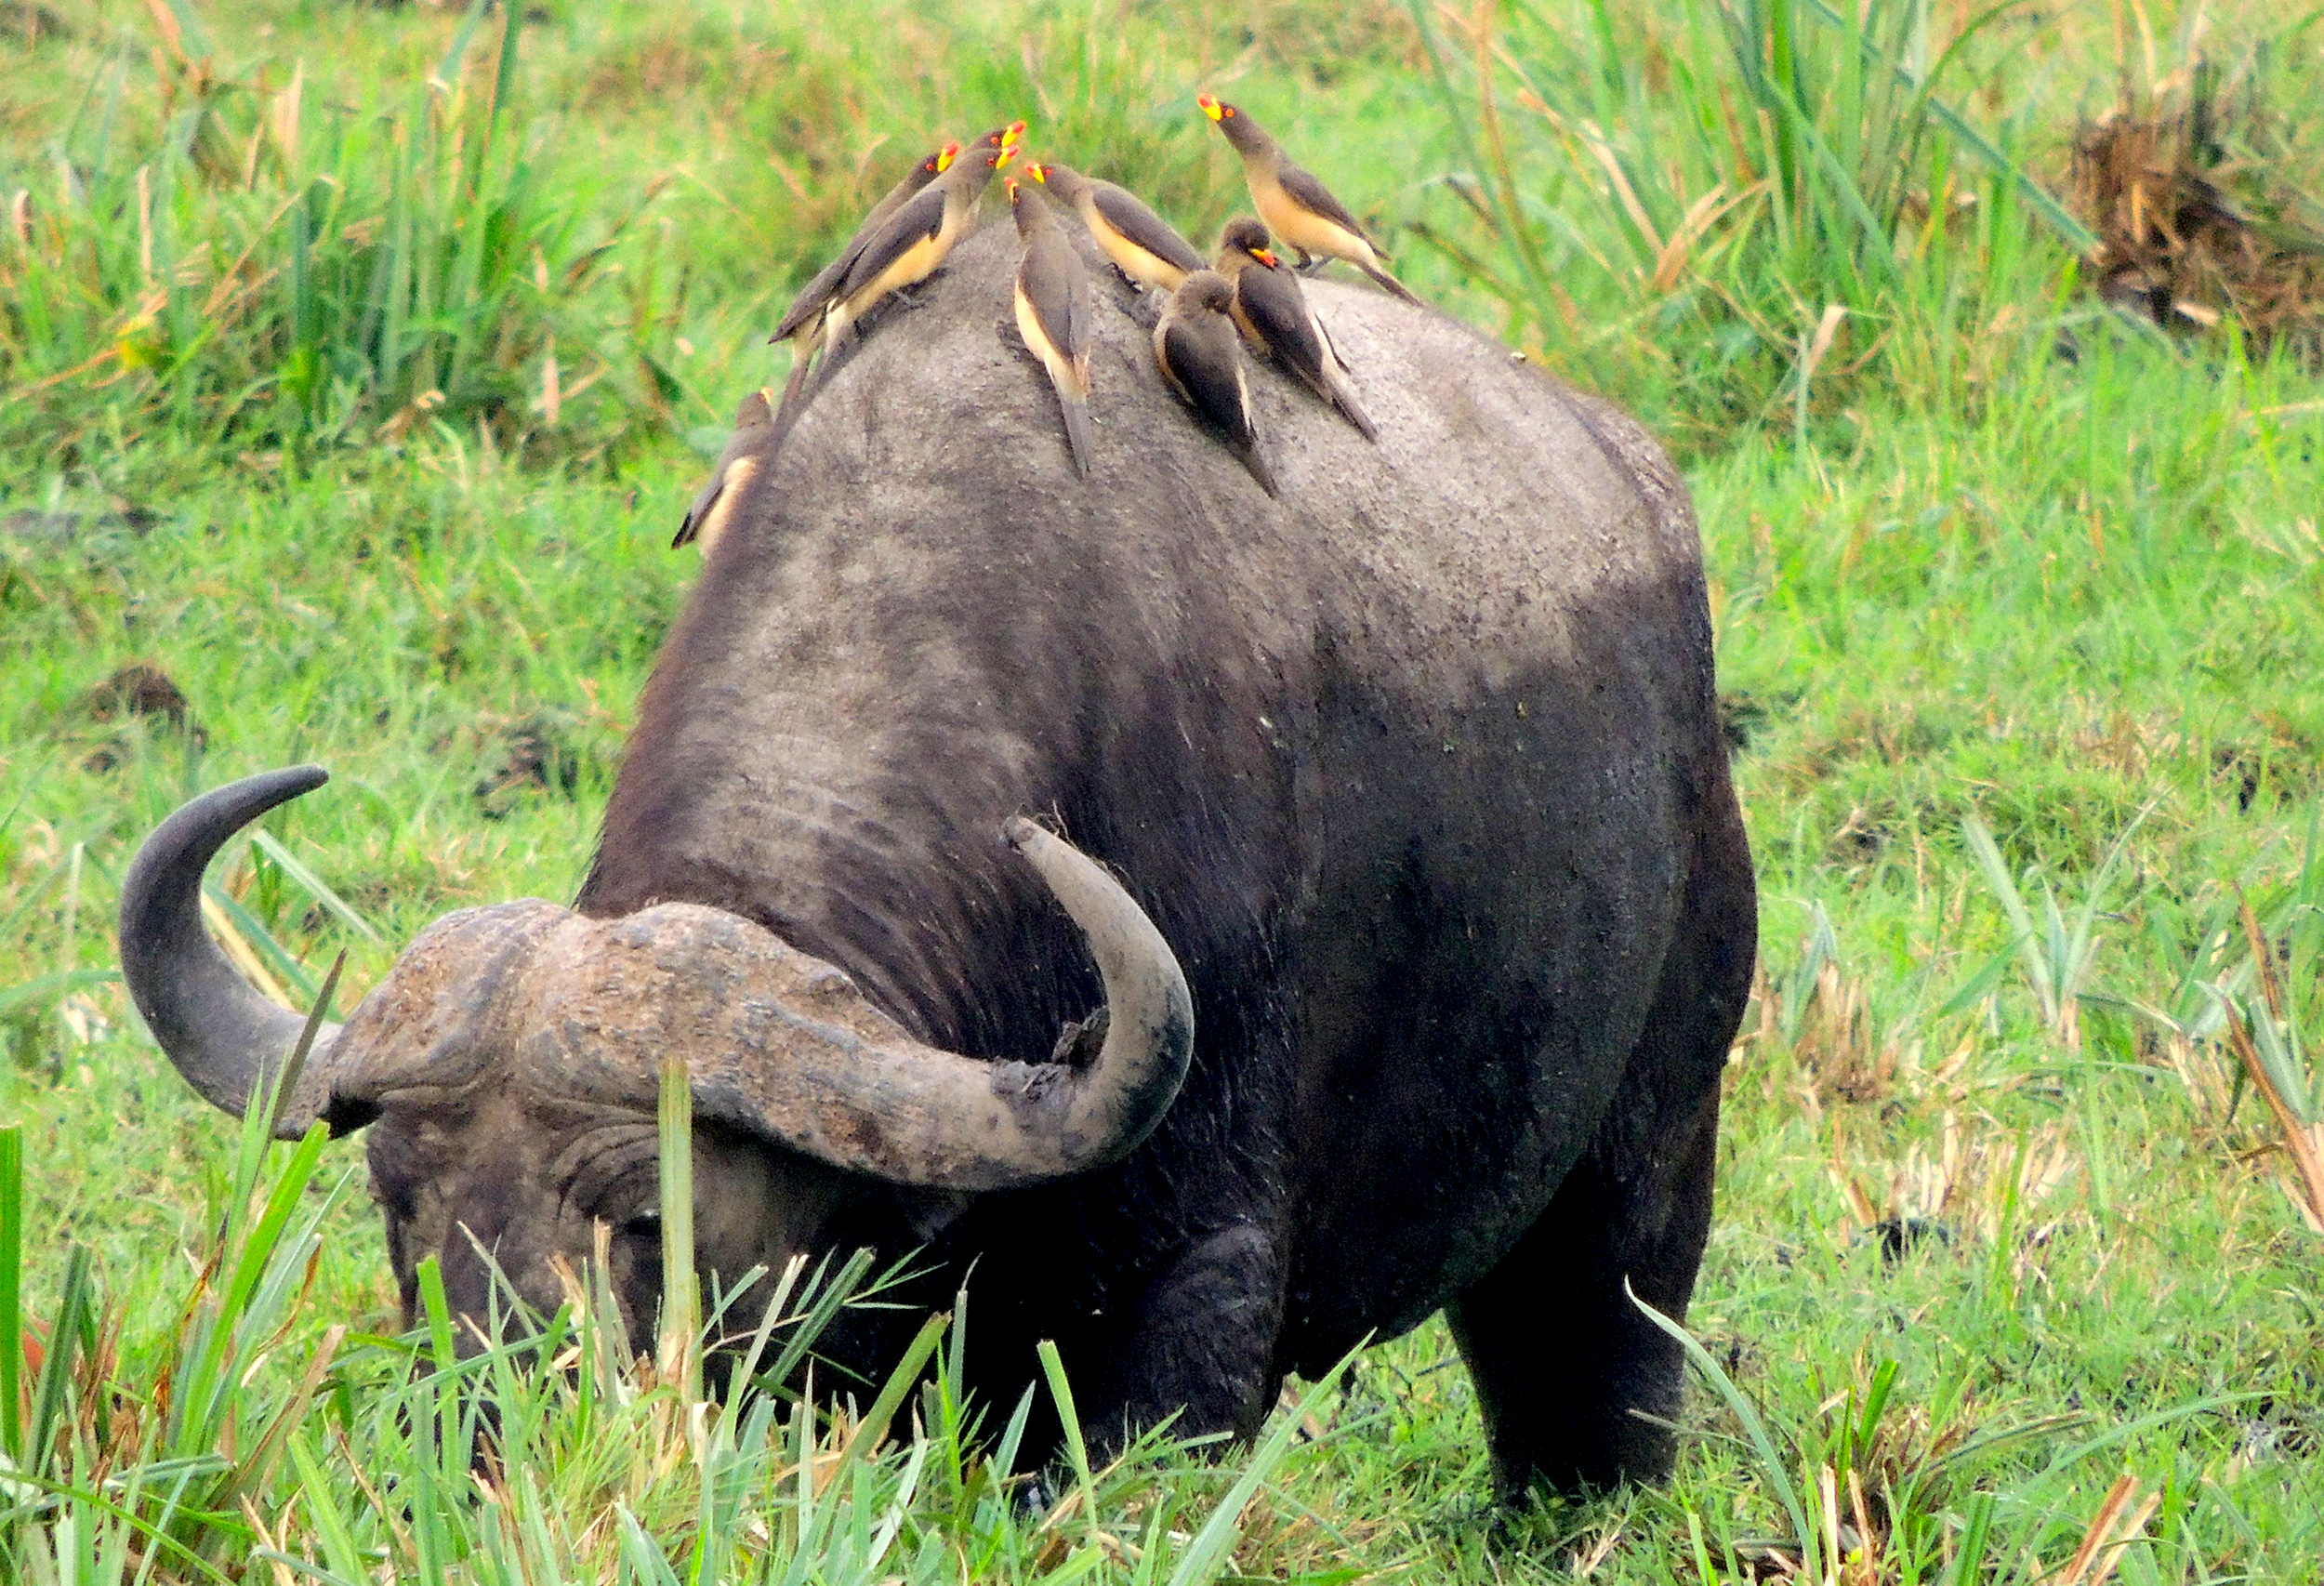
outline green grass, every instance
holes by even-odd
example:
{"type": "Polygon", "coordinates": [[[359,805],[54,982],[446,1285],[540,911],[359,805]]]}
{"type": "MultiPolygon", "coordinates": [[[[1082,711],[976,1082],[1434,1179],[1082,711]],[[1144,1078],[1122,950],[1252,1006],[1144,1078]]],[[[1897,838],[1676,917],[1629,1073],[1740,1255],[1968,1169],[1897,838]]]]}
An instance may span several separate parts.
{"type": "MultiPolygon", "coordinates": [[[[34,195],[38,247],[0,238],[0,1340],[32,1323],[39,1356],[0,1349],[0,1577],[18,1581],[267,1579],[280,1552],[329,1579],[705,1579],[823,1568],[825,1578],[1165,1579],[1211,1566],[1249,1579],[1725,1580],[1871,1543],[1843,1580],[2032,1580],[2065,1567],[2103,1513],[2119,1580],[2317,1579],[2324,1541],[2324,1236],[2304,1221],[2283,1120],[2318,1117],[2318,947],[2324,947],[2324,546],[2317,534],[2324,391],[2292,362],[2159,337],[2093,304],[2018,178],[2058,179],[2075,118],[2202,55],[2271,62],[2289,149],[2313,145],[2320,30],[2260,5],[2161,7],[2106,9],[1997,16],[1948,65],[1937,93],[2019,167],[1997,172],[1807,20],[1796,104],[1851,155],[1736,209],[1661,286],[1580,123],[1595,123],[1662,240],[1730,159],[1715,82],[1743,116],[1743,61],[1710,6],[1607,5],[1614,51],[1566,0],[1501,13],[1494,157],[1474,46],[1446,12],[1270,2],[1236,13],[993,5],[958,18],[870,3],[806,12],[548,5],[519,20],[520,67],[499,86],[500,15],[481,22],[442,90],[422,88],[467,23],[450,12],[231,0],[197,8],[221,64],[199,95],[140,6],[59,7],[73,31],[0,82],[0,196],[34,195]],[[1730,1067],[1719,1215],[1690,1328],[1706,1351],[1672,1486],[1495,1519],[1471,1391],[1438,1326],[1372,1353],[1224,1468],[1153,1443],[1116,1467],[1062,1476],[1044,1517],[1013,1503],[977,1460],[1016,1408],[931,1399],[896,1407],[884,1450],[766,1398],[689,1421],[683,1350],[627,1368],[587,1293],[554,1326],[589,1370],[534,1376],[506,1351],[438,1373],[403,1340],[355,1143],[263,1147],[191,1096],[136,1028],[112,974],[114,891],[134,842],[191,789],[308,757],[336,773],[215,873],[239,934],[302,1006],[344,948],[347,1006],[446,907],[575,889],[645,670],[695,568],[666,540],[734,394],[782,373],[763,328],[905,151],[1023,113],[1034,148],[1129,178],[1195,235],[1232,212],[1240,182],[1190,99],[1224,84],[1398,244],[1406,280],[1671,434],[1702,511],[1722,674],[1763,891],[1763,985],[1730,1067]],[[489,249],[392,370],[365,319],[399,162],[428,172],[448,282],[481,216],[516,213],[589,270],[542,293],[528,252],[489,249]],[[277,271],[205,341],[153,320],[157,363],[49,378],[121,339],[143,288],[138,167],[179,270],[277,271]],[[215,165],[278,107],[300,61],[306,192],[317,273],[297,293],[287,177],[215,165]],[[514,1475],[481,1495],[465,1472],[479,1383],[501,1398],[514,1475]],[[104,706],[99,682],[141,661],[184,691],[188,722],[104,706]],[[551,424],[538,405],[549,335],[563,371],[609,370],[551,424]],[[23,309],[39,247],[89,261],[41,277],[59,306],[37,336],[23,309]],[[1925,194],[1974,191],[1974,222],[1929,227],[1925,194]],[[1882,267],[1842,185],[1908,245],[1882,267]],[[340,374],[289,389],[302,345],[340,374]],[[1523,68],[1565,130],[1513,98],[1523,68]],[[496,93],[508,136],[478,146],[496,93]],[[1812,359],[1828,302],[1849,315],[1812,359]]],[[[1948,38],[1968,13],[1882,5],[1874,27],[1948,38]]]]}

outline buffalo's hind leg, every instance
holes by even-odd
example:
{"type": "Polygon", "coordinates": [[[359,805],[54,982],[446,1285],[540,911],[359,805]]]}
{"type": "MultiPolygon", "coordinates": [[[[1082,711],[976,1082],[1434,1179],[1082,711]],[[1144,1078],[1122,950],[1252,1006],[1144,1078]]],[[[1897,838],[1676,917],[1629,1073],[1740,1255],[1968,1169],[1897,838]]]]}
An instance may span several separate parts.
{"type": "Polygon", "coordinates": [[[1670,1469],[1672,1443],[1667,1430],[1631,1412],[1669,1419],[1676,1409],[1683,1361],[1678,1345],[1635,1309],[1623,1286],[1666,1315],[1684,1316],[1708,1227],[1717,1108],[1716,1090],[1709,1093],[1658,1196],[1604,1171],[1594,1151],[1568,1175],[1548,1209],[1499,1264],[1445,1307],[1453,1336],[1475,1382],[1500,1498],[1514,1504],[1537,1485],[1567,1491],[1661,1477],[1670,1469]],[[1646,1226],[1640,1215],[1657,1209],[1641,1202],[1658,1201],[1661,1215],[1646,1226]]]}
{"type": "Polygon", "coordinates": [[[1684,1359],[1678,1344],[1640,1312],[1626,1293],[1683,1322],[1710,1226],[1715,1163],[1720,1075],[1745,1006],[1756,945],[1756,901],[1740,818],[1723,773],[1713,780],[1703,806],[1706,828],[1690,870],[1686,912],[1659,975],[1655,1000],[1604,1122],[1539,1218],[1495,1268],[1446,1306],[1447,1320],[1476,1386],[1501,1498],[1513,1503],[1538,1484],[1565,1491],[1667,1475],[1674,1452],[1670,1432],[1642,1415],[1670,1420],[1677,1408],[1684,1359]]]}

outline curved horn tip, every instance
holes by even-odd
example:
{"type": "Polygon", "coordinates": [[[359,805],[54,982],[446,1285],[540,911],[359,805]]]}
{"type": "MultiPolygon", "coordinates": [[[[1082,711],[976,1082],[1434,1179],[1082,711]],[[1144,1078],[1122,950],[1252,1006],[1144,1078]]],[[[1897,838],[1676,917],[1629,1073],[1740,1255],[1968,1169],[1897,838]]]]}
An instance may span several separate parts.
{"type": "Polygon", "coordinates": [[[199,796],[177,810],[145,839],[124,877],[118,919],[122,973],[132,1002],[174,1065],[200,1095],[239,1117],[255,1082],[287,1053],[306,1022],[254,990],[210,940],[202,921],[202,876],[212,857],[234,834],[261,814],[327,782],[326,769],[303,764],[248,776],[199,796]]]}

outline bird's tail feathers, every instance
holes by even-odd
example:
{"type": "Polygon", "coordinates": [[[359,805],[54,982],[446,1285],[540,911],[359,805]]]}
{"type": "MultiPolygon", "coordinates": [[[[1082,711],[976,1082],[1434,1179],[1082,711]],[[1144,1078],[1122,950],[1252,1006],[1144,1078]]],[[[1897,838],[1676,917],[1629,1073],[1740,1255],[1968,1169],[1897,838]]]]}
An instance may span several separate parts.
{"type": "Polygon", "coordinates": [[[1386,290],[1404,300],[1417,306],[1421,305],[1421,300],[1391,273],[1384,269],[1367,265],[1359,265],[1370,278],[1386,290]]]}
{"type": "Polygon", "coordinates": [[[1316,396],[1338,411],[1368,442],[1378,442],[1377,430],[1355,394],[1343,369],[1334,358],[1322,370],[1311,370],[1301,365],[1291,365],[1301,379],[1316,396]]]}
{"type": "Polygon", "coordinates": [[[1377,430],[1343,377],[1331,379],[1331,388],[1326,394],[1332,404],[1367,442],[1378,443],[1377,430]]]}
{"type": "Polygon", "coordinates": [[[1275,479],[1255,443],[1234,447],[1239,458],[1268,496],[1272,498],[1279,498],[1280,492],[1275,479]]]}
{"type": "Polygon", "coordinates": [[[1078,471],[1086,478],[1093,472],[1093,441],[1087,402],[1060,390],[1058,393],[1068,442],[1078,471]]]}

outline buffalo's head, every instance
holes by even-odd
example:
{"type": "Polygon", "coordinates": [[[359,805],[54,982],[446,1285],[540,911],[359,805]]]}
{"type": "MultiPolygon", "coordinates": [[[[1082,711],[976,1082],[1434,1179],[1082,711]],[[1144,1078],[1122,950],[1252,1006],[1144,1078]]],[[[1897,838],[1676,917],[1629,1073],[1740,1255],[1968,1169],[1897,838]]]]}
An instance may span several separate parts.
{"type": "MultiPolygon", "coordinates": [[[[409,1324],[418,1262],[436,1253],[454,1310],[482,1321],[489,1304],[491,1259],[523,1300],[547,1311],[559,1302],[559,1260],[578,1270],[605,1238],[607,1275],[635,1337],[653,1325],[660,1288],[656,1105],[661,1064],[682,1059],[693,1087],[697,1268],[733,1282],[750,1268],[827,1248],[873,1200],[924,1236],[969,1195],[1071,1175],[1118,1159],[1150,1134],[1179,1090],[1192,1050],[1192,1008],[1181,969],[1154,925],[1116,882],[1068,843],[1020,818],[1004,831],[1084,932],[1104,980],[1108,1005],[1102,1049],[1089,1062],[988,1063],[923,1045],[869,1002],[851,977],[732,913],[671,903],[603,921],[536,899],[456,911],[427,928],[342,1025],[325,1025],[280,1108],[276,1134],[295,1139],[321,1117],[337,1135],[370,1127],[369,1160],[409,1324]]],[[[125,882],[120,935],[125,981],[140,1012],[179,1073],[207,1100],[238,1117],[293,1050],[303,1022],[253,989],[205,934],[199,907],[204,867],[227,839],[264,812],[326,781],[320,767],[254,775],[191,801],[151,834],[125,882]]]]}

